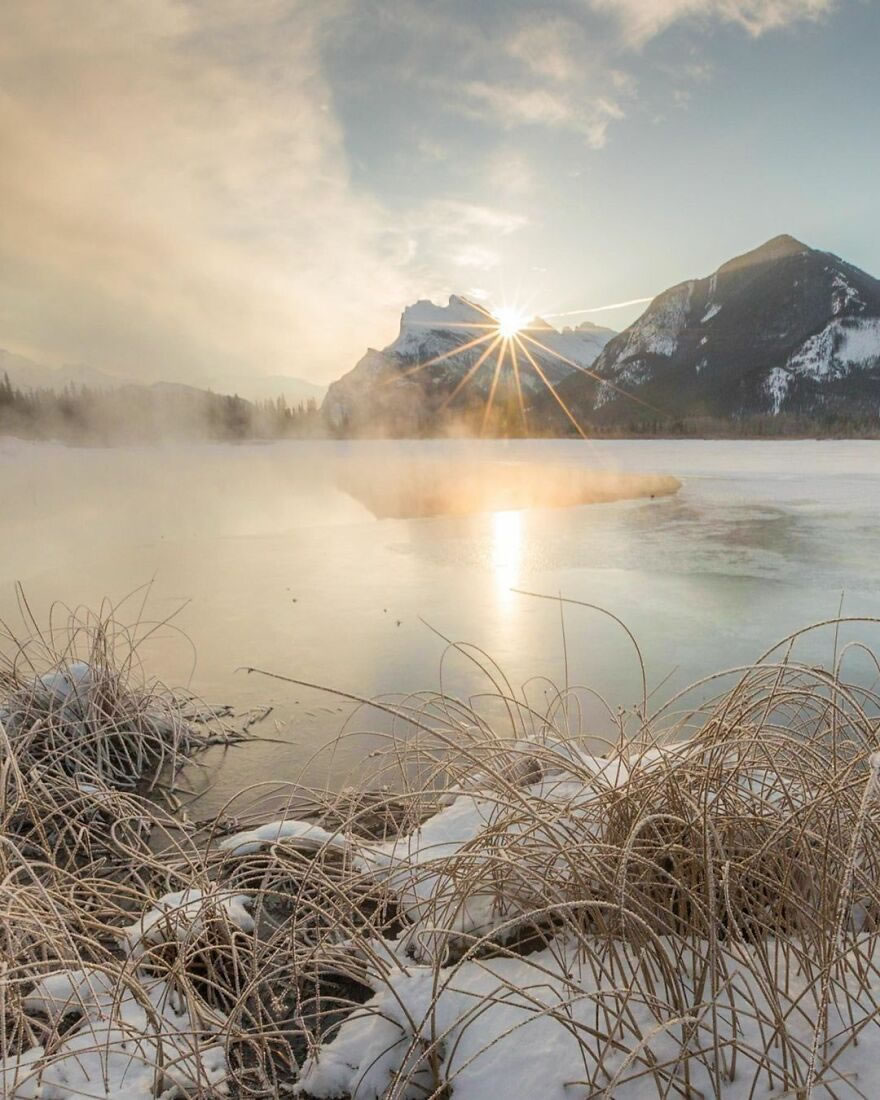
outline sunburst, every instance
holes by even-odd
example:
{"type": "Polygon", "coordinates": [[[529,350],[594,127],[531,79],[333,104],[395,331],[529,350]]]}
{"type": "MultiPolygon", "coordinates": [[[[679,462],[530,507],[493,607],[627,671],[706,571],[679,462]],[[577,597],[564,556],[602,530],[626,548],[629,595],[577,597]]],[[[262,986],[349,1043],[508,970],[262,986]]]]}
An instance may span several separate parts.
{"type": "Polygon", "coordinates": [[[440,355],[419,363],[385,380],[390,383],[403,376],[409,376],[466,352],[481,349],[476,359],[439,406],[440,410],[446,409],[475,377],[488,360],[492,374],[482,421],[481,434],[486,434],[499,384],[507,370],[512,380],[524,432],[529,429],[522,382],[522,369],[530,369],[550,393],[568,420],[583,439],[589,436],[546,373],[532,349],[539,351],[542,358],[548,356],[583,374],[635,403],[663,415],[661,410],[545,344],[536,334],[549,331],[547,323],[535,324],[519,304],[506,304],[498,307],[492,312],[475,302],[469,300],[467,304],[486,318],[485,322],[446,322],[444,328],[473,334],[472,338],[440,355]]]}

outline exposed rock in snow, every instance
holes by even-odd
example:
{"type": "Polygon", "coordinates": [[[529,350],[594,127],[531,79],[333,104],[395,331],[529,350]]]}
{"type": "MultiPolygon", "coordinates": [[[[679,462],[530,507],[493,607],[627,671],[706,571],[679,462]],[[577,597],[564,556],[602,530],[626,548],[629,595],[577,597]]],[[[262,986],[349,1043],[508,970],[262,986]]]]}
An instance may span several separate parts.
{"type": "Polygon", "coordinates": [[[686,324],[694,283],[690,281],[673,288],[654,300],[650,309],[627,330],[627,338],[619,358],[623,362],[635,356],[652,354],[670,357],[677,351],[680,334],[686,324]]]}
{"type": "MultiPolygon", "coordinates": [[[[880,281],[831,254],[811,249],[789,236],[781,236],[722,265],[711,277],[680,284],[656,297],[638,320],[608,343],[591,368],[596,378],[571,376],[560,383],[559,395],[577,419],[602,425],[648,415],[738,418],[767,414],[876,416],[880,399],[880,281]],[[644,403],[639,411],[627,394],[641,398],[644,403]],[[619,383],[618,392],[605,383],[619,383]]],[[[560,413],[543,397],[541,407],[549,421],[559,421],[560,413]]]]}
{"type": "Polygon", "coordinates": [[[771,410],[774,415],[778,414],[787,393],[791,380],[791,376],[788,370],[777,366],[771,370],[767,377],[765,384],[771,400],[771,410]]]}
{"type": "Polygon", "coordinates": [[[788,366],[791,371],[814,380],[846,376],[853,368],[880,365],[880,318],[851,318],[844,320],[835,319],[814,336],[809,339],[789,358],[788,366]]]}

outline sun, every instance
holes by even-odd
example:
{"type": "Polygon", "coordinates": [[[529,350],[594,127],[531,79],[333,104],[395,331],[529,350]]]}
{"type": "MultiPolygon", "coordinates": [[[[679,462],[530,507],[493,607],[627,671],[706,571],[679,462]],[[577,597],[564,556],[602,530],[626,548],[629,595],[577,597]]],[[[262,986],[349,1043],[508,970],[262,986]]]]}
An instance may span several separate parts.
{"type": "Polygon", "coordinates": [[[498,323],[498,333],[505,340],[511,340],[524,328],[528,320],[520,311],[513,307],[502,307],[496,310],[496,315],[498,323]]]}
{"type": "MultiPolygon", "coordinates": [[[[442,411],[454,402],[465,387],[472,382],[485,365],[490,374],[481,434],[490,426],[493,405],[504,375],[511,377],[524,431],[528,432],[527,411],[524,391],[535,388],[534,380],[527,376],[531,373],[544,386],[582,439],[588,439],[587,433],[541,366],[541,357],[551,357],[638,404],[662,413],[659,409],[574,360],[539,339],[537,334],[554,332],[551,326],[525,313],[515,305],[506,305],[493,309],[468,300],[466,304],[471,307],[477,319],[448,323],[449,329],[462,329],[463,339],[439,354],[406,368],[401,374],[408,377],[451,358],[469,353],[473,359],[450,392],[440,402],[438,409],[442,411]]],[[[399,379],[401,375],[393,371],[384,382],[388,385],[399,379]]]]}

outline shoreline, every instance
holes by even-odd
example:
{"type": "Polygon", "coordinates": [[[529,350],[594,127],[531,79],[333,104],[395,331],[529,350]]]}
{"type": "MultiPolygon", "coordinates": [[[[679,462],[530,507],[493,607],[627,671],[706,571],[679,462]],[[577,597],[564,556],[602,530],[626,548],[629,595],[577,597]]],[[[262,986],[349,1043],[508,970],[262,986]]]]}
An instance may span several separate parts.
{"type": "Polygon", "coordinates": [[[294,778],[276,784],[274,819],[256,792],[244,793],[216,820],[192,822],[181,787],[166,809],[125,789],[134,778],[151,785],[192,764],[213,739],[239,739],[222,716],[135,680],[114,644],[116,623],[94,619],[85,658],[74,663],[69,647],[45,653],[37,680],[7,663],[0,672],[0,750],[5,785],[0,863],[8,1010],[0,1072],[7,1096],[67,1100],[107,1079],[107,1096],[257,1097],[288,1090],[308,1098],[433,1095],[482,1100],[491,1082],[513,1100],[565,1096],[576,1073],[590,1095],[641,1096],[644,1088],[729,1099],[829,1083],[840,1098],[867,1094],[880,1077],[880,1008],[870,976],[880,970],[880,829],[873,812],[880,778],[880,698],[837,674],[768,653],[719,696],[680,716],[675,698],[651,715],[646,701],[619,713],[619,735],[600,756],[587,752],[563,691],[538,710],[511,696],[506,725],[490,729],[465,702],[438,695],[370,705],[394,723],[387,747],[364,762],[362,784],[339,792],[303,790],[294,778]]]}

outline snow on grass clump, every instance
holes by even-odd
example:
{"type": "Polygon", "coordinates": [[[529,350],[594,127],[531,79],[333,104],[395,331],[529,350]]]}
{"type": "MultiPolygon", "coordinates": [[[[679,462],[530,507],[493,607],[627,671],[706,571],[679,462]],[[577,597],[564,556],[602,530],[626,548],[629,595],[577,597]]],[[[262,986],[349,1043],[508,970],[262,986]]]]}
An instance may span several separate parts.
{"type": "Polygon", "coordinates": [[[228,1093],[226,1059],[222,1044],[213,1037],[225,1021],[219,1016],[207,1024],[194,1018],[186,1002],[163,981],[133,982],[133,988],[122,985],[121,976],[83,970],[57,972],[43,978],[23,1003],[31,1013],[45,1013],[51,1023],[74,1014],[77,1018],[50,1052],[41,1045],[25,1051],[8,1062],[15,1067],[14,1091],[6,1095],[36,1097],[45,1100],[72,1100],[83,1097],[104,1097],[108,1100],[176,1095],[177,1090],[209,1089],[212,1095],[223,1096],[228,1093]]]}
{"type": "MultiPolygon", "coordinates": [[[[707,978],[707,960],[664,937],[649,951],[589,938],[578,941],[557,937],[549,948],[527,955],[470,960],[449,968],[412,967],[391,972],[373,998],[350,1015],[333,1039],[303,1065],[298,1094],[318,1098],[348,1096],[363,1100],[394,1096],[404,1100],[451,1094],[460,1100],[481,1100],[490,1095],[568,1100],[572,1095],[604,1097],[713,1096],[736,1100],[753,1095],[780,1097],[785,1078],[807,1081],[817,1016],[822,1010],[821,966],[781,975],[763,951],[748,944],[719,950],[712,965],[725,968],[725,981],[717,988],[707,978]]],[[[876,1096],[880,1087],[880,1038],[873,995],[862,995],[861,965],[876,975],[875,951],[870,958],[839,960],[850,972],[836,984],[834,1002],[826,1006],[829,1043],[823,1054],[822,1075],[831,1087],[818,1089],[820,1095],[838,1095],[849,1080],[865,1096],[876,1096]],[[858,1046],[850,1040],[861,1032],[858,1046]]]]}
{"type": "Polygon", "coordinates": [[[0,727],[20,765],[32,764],[88,782],[95,779],[119,788],[132,788],[142,782],[155,786],[163,775],[170,777],[210,744],[235,740],[241,735],[223,725],[212,711],[196,708],[191,700],[144,681],[137,655],[141,637],[116,621],[114,608],[107,606],[97,614],[82,610],[68,611],[60,624],[53,620],[61,611],[54,608],[49,630],[40,630],[25,611],[29,635],[23,638],[4,627],[0,633],[0,727]]]}
{"type": "MultiPolygon", "coordinates": [[[[7,967],[7,1011],[10,997],[16,1002],[25,1026],[19,1028],[23,1041],[18,1050],[8,1050],[0,1067],[0,1078],[6,1087],[3,1096],[52,1100],[98,1097],[115,1100],[192,1094],[226,1096],[229,1073],[222,1035],[228,1021],[224,1014],[208,1006],[181,974],[156,975],[137,952],[134,966],[104,951],[101,963],[51,970],[38,976],[24,995],[18,993],[26,982],[20,966],[7,967]],[[26,1036],[40,1037],[41,1041],[28,1046],[26,1036]]],[[[194,897],[182,899],[181,919],[192,929],[203,930],[208,902],[194,897]]],[[[235,899],[228,909],[234,918],[242,919],[241,899],[235,899]]],[[[32,973],[44,964],[33,958],[30,965],[32,973]]],[[[141,919],[146,927],[156,909],[141,919]]],[[[167,897],[160,911],[167,920],[167,897]]],[[[122,939],[127,941],[131,930],[122,929],[122,939]]],[[[93,953],[102,955],[98,944],[93,953]]],[[[7,1032],[6,1044],[14,1037],[7,1032]]]]}
{"type": "MultiPolygon", "coordinates": [[[[588,1096],[620,1100],[647,1097],[865,1097],[878,1092],[880,1048],[880,816],[876,802],[879,697],[870,688],[843,680],[840,660],[831,671],[793,660],[793,639],[754,666],[727,674],[733,684],[694,708],[679,697],[652,715],[644,702],[628,714],[619,710],[620,737],[597,754],[577,726],[578,707],[568,692],[538,711],[498,677],[498,697],[507,720],[490,724],[472,706],[444,697],[373,703],[396,727],[371,783],[411,807],[415,823],[377,842],[338,822],[335,836],[345,849],[328,872],[328,847],[302,858],[298,894],[323,921],[292,919],[278,934],[295,961],[297,1026],[304,1032],[299,1095],[377,1100],[429,1097],[474,1100],[498,1092],[511,1098],[588,1096]],[[373,909],[357,912],[355,898],[380,898],[373,909]]],[[[268,882],[284,857],[282,845],[265,859],[268,882]]],[[[704,699],[713,680],[696,687],[704,699]]]]}
{"type": "Polygon", "coordinates": [[[202,933],[208,920],[219,912],[234,926],[247,933],[254,930],[254,921],[247,908],[251,901],[247,895],[211,894],[195,888],[165,894],[155,902],[152,908],[134,923],[120,931],[119,939],[127,955],[138,958],[153,945],[162,943],[169,939],[184,942],[202,933]]]}
{"type": "Polygon", "coordinates": [[[843,675],[845,659],[870,660],[864,647],[842,648],[829,671],[794,660],[795,636],[754,665],[703,682],[651,714],[647,676],[636,708],[607,711],[614,734],[604,743],[583,726],[579,690],[547,691],[538,707],[478,653],[493,689],[467,702],[432,693],[367,704],[391,726],[377,733],[372,717],[357,783],[336,793],[270,781],[235,798],[220,817],[197,826],[124,789],[134,775],[156,778],[134,745],[105,769],[109,740],[94,713],[97,660],[64,660],[5,681],[13,697],[27,683],[37,742],[7,704],[0,737],[0,1079],[3,1095],[18,1098],[262,1098],[297,1091],[301,1097],[377,1100],[604,1097],[608,1100],[860,1098],[880,1095],[880,695],[843,675]],[[66,722],[71,754],[61,752],[66,722]]]}

